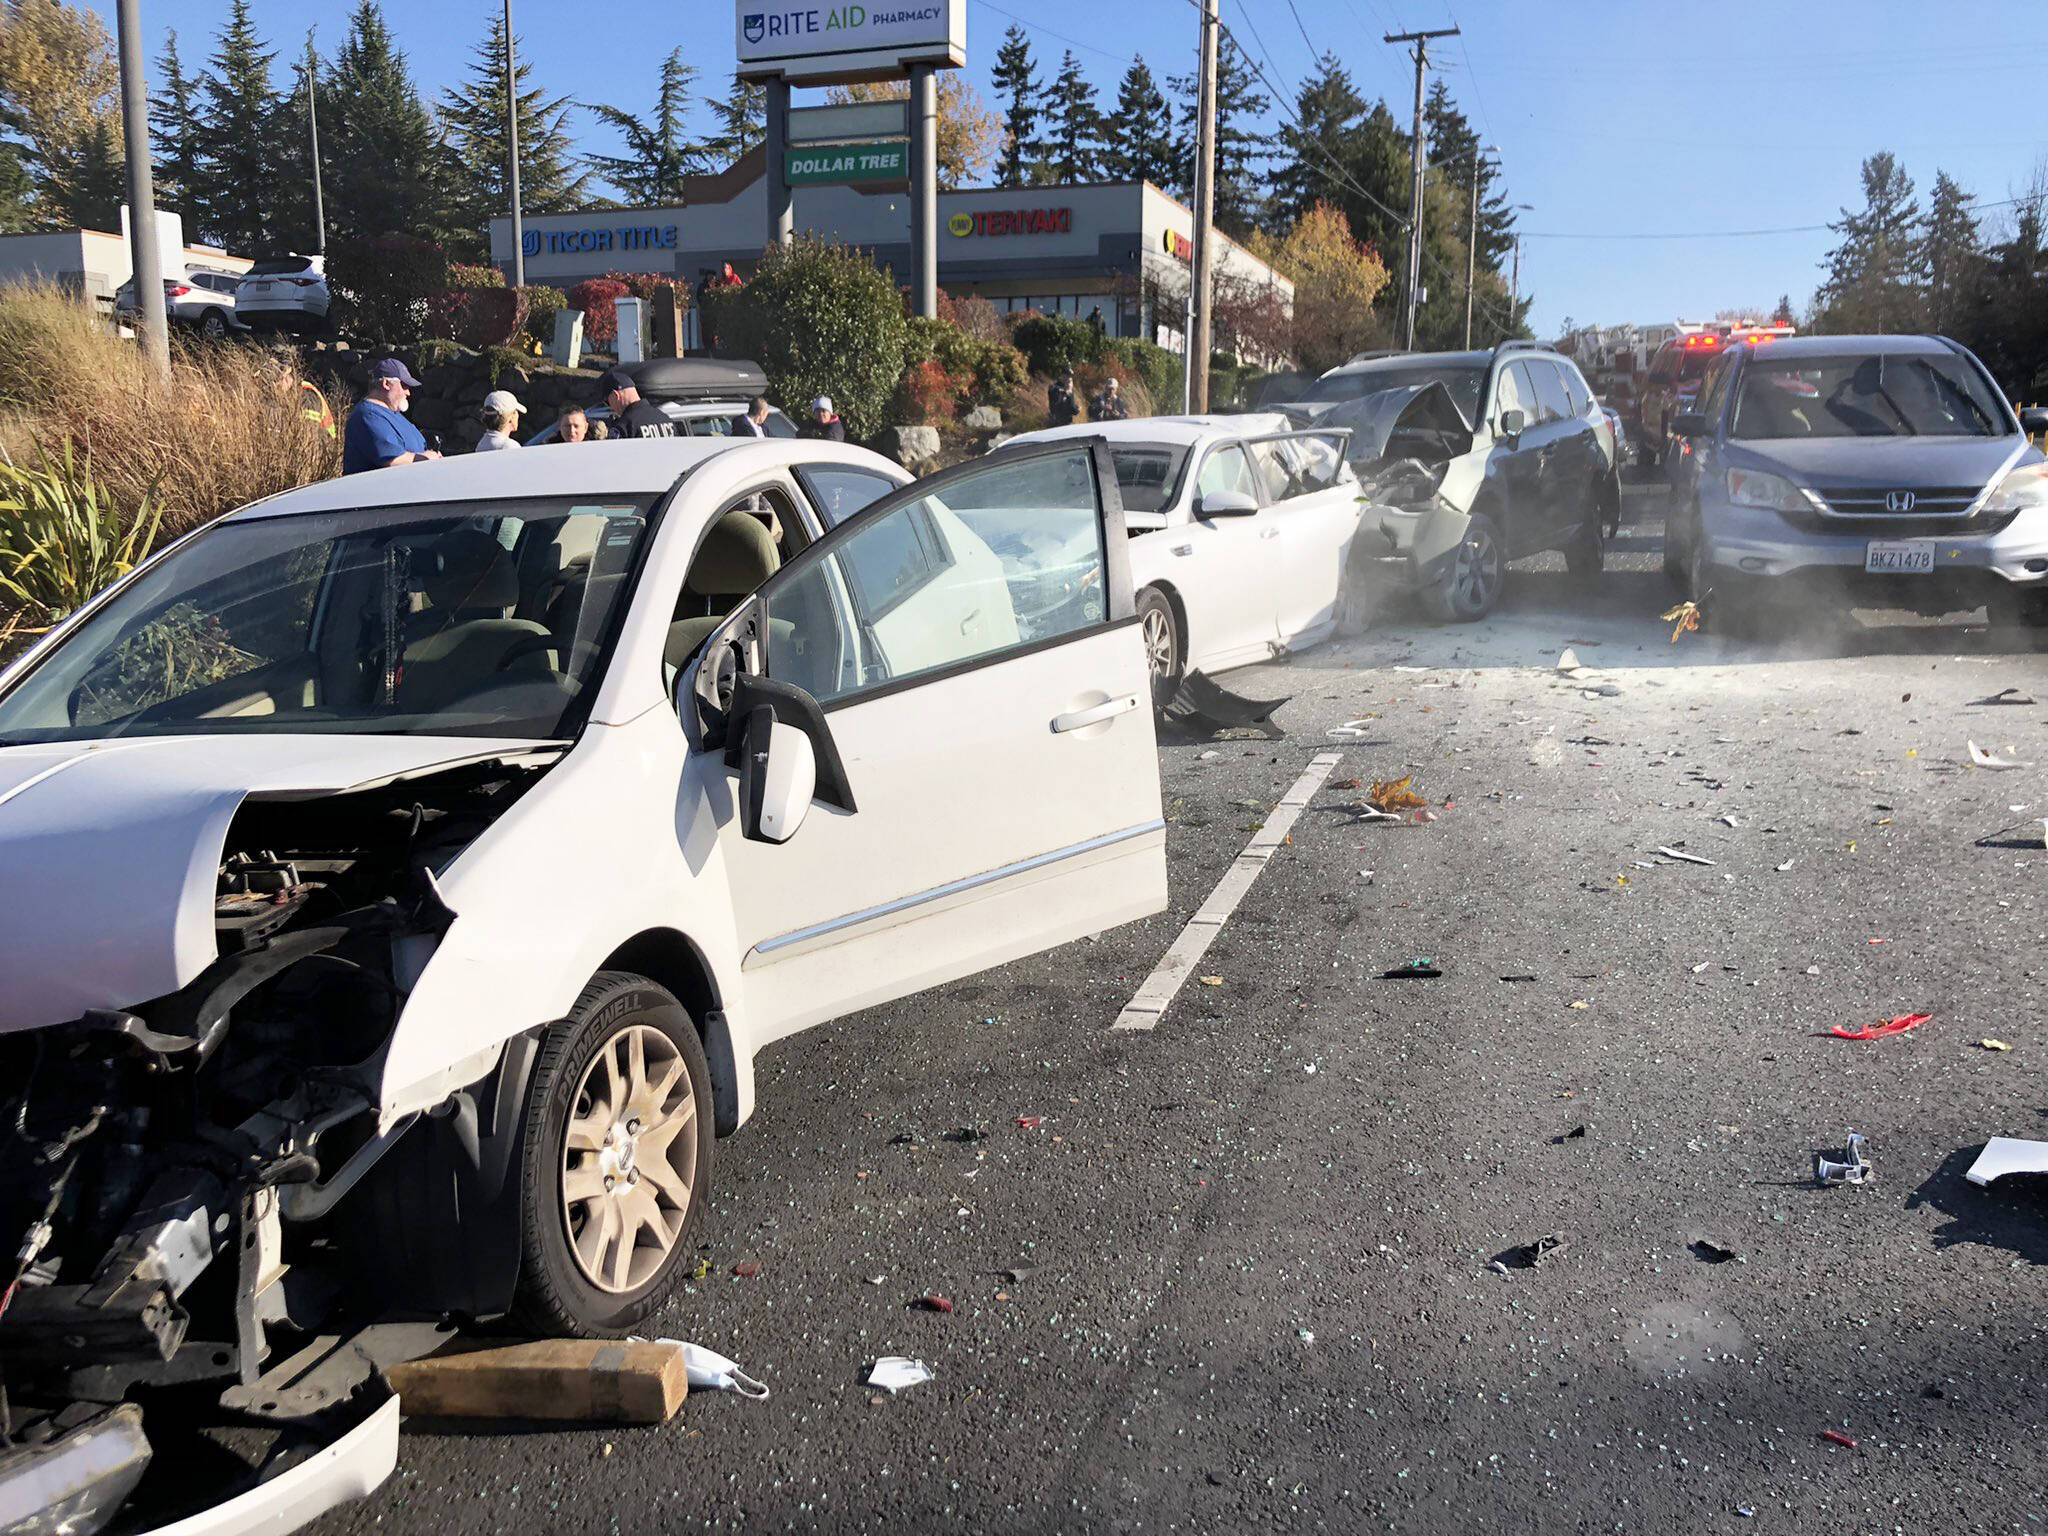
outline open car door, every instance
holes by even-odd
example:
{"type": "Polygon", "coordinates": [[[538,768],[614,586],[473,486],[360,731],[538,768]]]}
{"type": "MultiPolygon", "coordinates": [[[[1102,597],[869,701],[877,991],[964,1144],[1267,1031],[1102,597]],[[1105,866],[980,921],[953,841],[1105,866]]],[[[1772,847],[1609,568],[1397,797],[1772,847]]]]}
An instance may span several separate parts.
{"type": "Polygon", "coordinates": [[[1107,448],[1100,440],[1068,441],[983,460],[885,496],[804,551],[733,613],[679,680],[679,701],[697,726],[679,810],[694,867],[715,857],[725,865],[742,965],[739,1011],[757,1042],[1162,910],[1166,900],[1163,818],[1148,676],[1135,615],[1120,497],[1107,448]]]}

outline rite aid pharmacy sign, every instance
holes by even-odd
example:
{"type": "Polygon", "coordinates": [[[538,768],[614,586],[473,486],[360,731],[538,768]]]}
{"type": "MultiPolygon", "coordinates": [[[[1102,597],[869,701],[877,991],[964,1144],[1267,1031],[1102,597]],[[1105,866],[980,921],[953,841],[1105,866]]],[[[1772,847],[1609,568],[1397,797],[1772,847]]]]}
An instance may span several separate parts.
{"type": "Polygon", "coordinates": [[[965,62],[965,0],[876,0],[873,4],[850,3],[809,6],[758,0],[736,0],[737,54],[742,77],[782,74],[793,80],[826,81],[840,74],[890,70],[913,63],[957,66],[965,62]]]}

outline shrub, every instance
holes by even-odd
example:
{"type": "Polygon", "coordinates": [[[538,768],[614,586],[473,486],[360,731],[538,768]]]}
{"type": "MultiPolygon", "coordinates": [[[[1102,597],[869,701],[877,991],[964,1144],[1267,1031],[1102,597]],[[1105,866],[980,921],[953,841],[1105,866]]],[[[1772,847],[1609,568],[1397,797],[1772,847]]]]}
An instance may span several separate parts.
{"type": "Polygon", "coordinates": [[[579,282],[568,291],[568,307],[584,311],[583,333],[587,344],[600,349],[608,349],[616,339],[616,300],[630,293],[624,283],[611,278],[595,278],[579,282]]]}
{"type": "Polygon", "coordinates": [[[450,287],[459,289],[482,288],[501,289],[508,286],[502,270],[494,265],[452,262],[448,266],[448,282],[450,287]]]}
{"type": "Polygon", "coordinates": [[[1178,410],[1183,392],[1183,369],[1179,356],[1144,338],[1116,338],[1105,342],[1105,356],[1114,358],[1130,374],[1141,380],[1155,405],[1161,409],[1178,410]]]}
{"type": "Polygon", "coordinates": [[[942,292],[939,297],[939,318],[952,324],[975,340],[1008,344],[1010,340],[1009,329],[1002,313],[987,299],[978,295],[969,295],[956,299],[942,292]]]}
{"type": "Polygon", "coordinates": [[[943,318],[908,317],[905,365],[912,367],[928,359],[935,360],[955,382],[960,402],[1000,404],[1024,380],[1028,373],[1022,353],[1005,341],[982,341],[943,318]]]}
{"type": "Polygon", "coordinates": [[[428,304],[427,334],[432,337],[445,337],[473,350],[507,346],[519,335],[526,319],[529,289],[500,287],[494,288],[450,288],[432,296],[428,304]]]}
{"type": "Polygon", "coordinates": [[[907,326],[891,278],[859,250],[805,238],[767,249],[757,272],[744,286],[720,293],[711,314],[722,355],[757,360],[768,376],[772,394],[786,405],[822,394],[833,398],[851,436],[864,439],[879,432],[904,371],[907,326]]]}
{"type": "Polygon", "coordinates": [[[151,546],[162,517],[161,507],[147,494],[133,516],[123,516],[109,493],[94,479],[90,462],[76,455],[68,437],[59,456],[38,443],[36,465],[22,467],[0,452],[0,599],[14,607],[17,617],[9,623],[46,627],[83,605],[93,594],[131,570],[151,546]]]}
{"type": "Polygon", "coordinates": [[[1098,352],[1098,339],[1090,327],[1077,319],[1027,312],[1012,331],[1012,342],[1023,354],[1032,373],[1055,377],[1067,368],[1075,368],[1094,359],[1098,352]]]}
{"type": "MultiPolygon", "coordinates": [[[[169,379],[159,378],[135,344],[102,327],[89,306],[54,288],[0,287],[0,447],[18,462],[33,462],[39,442],[57,451],[68,438],[124,520],[134,522],[151,501],[161,510],[163,536],[175,536],[249,502],[339,472],[339,442],[302,414],[297,382],[303,373],[296,353],[243,346],[228,348],[175,345],[169,379]]],[[[331,400],[335,417],[344,416],[349,401],[331,400]]]]}
{"type": "Polygon", "coordinates": [[[556,316],[569,305],[566,294],[558,288],[530,285],[526,290],[527,312],[523,330],[526,339],[536,347],[543,350],[549,348],[554,340],[556,316]]]}
{"type": "Polygon", "coordinates": [[[605,280],[622,284],[630,296],[650,300],[672,293],[682,311],[688,311],[691,301],[690,286],[666,274],[644,273],[608,272],[603,275],[605,280]]]}
{"type": "Polygon", "coordinates": [[[483,350],[482,355],[490,385],[494,389],[508,370],[525,367],[530,360],[529,355],[515,347],[504,345],[491,345],[483,350]]]}
{"type": "Polygon", "coordinates": [[[956,418],[961,391],[960,385],[937,360],[929,358],[915,364],[906,371],[901,384],[895,417],[902,424],[925,424],[956,418]]]}
{"type": "Polygon", "coordinates": [[[336,304],[338,327],[387,348],[415,345],[424,335],[432,295],[450,287],[450,268],[444,249],[434,242],[405,235],[394,234],[340,243],[328,254],[327,271],[336,304]]]}

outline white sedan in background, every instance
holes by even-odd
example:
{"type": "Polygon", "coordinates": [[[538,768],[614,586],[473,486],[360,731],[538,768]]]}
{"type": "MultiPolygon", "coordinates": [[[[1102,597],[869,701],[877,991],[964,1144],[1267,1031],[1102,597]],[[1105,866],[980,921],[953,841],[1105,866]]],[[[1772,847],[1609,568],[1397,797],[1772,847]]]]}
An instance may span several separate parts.
{"type": "Polygon", "coordinates": [[[1361,515],[1360,488],[1344,454],[1348,433],[1340,429],[1296,430],[1278,413],[1150,418],[1062,427],[1019,436],[997,452],[1097,436],[1108,441],[1130,537],[1129,564],[1156,702],[1164,706],[1188,672],[1214,673],[1260,661],[1325,638],[1337,624],[1341,580],[1361,515]]]}

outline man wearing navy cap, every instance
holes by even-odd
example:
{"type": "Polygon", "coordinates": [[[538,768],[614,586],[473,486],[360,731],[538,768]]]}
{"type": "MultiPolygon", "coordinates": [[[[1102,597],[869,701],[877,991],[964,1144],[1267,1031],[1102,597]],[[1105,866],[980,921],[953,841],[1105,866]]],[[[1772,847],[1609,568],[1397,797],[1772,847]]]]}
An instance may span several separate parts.
{"type": "Polygon", "coordinates": [[[421,385],[399,358],[387,358],[373,366],[368,390],[349,416],[344,438],[343,473],[347,474],[441,458],[440,452],[429,449],[422,433],[405,417],[411,391],[421,385]]]}
{"type": "Polygon", "coordinates": [[[631,375],[617,367],[606,371],[597,382],[596,398],[608,407],[610,413],[609,440],[668,438],[678,435],[674,423],[653,403],[643,400],[631,375]]]}

